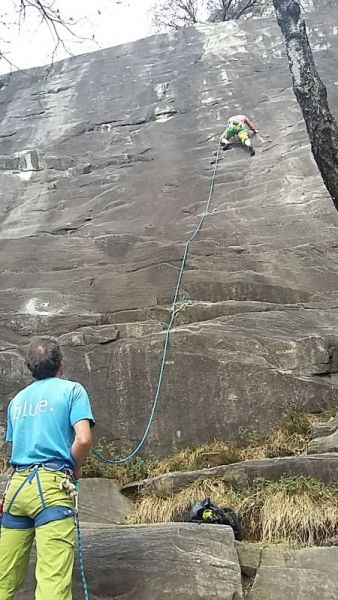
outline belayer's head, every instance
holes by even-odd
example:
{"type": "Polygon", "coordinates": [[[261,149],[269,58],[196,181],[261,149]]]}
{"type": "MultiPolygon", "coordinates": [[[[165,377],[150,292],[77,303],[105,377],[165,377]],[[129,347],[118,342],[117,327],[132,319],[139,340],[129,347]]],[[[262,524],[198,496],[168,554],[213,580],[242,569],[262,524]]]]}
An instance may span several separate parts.
{"type": "Polygon", "coordinates": [[[28,346],[26,352],[26,363],[34,378],[40,380],[60,375],[61,377],[63,373],[63,357],[61,349],[57,341],[53,337],[43,336],[31,342],[28,346]]]}

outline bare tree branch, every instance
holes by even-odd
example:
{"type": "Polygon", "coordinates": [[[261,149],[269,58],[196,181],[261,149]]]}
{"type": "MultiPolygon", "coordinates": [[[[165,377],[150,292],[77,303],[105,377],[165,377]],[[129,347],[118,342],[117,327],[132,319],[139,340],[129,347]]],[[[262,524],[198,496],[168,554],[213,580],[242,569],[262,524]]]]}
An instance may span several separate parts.
{"type": "Polygon", "coordinates": [[[239,9],[237,13],[236,19],[240,19],[245,13],[247,13],[256,6],[258,6],[262,3],[259,2],[259,0],[248,0],[246,4],[245,2],[242,7],[242,8],[239,9]]]}
{"type": "Polygon", "coordinates": [[[41,22],[47,26],[50,31],[55,43],[55,47],[53,53],[54,56],[60,44],[69,55],[71,54],[64,41],[63,34],[66,32],[75,38],[88,41],[90,38],[80,36],[75,32],[74,27],[76,24],[72,18],[67,19],[60,14],[60,10],[55,7],[55,2],[52,0],[20,0],[20,17],[26,18],[28,9],[32,9],[38,12],[41,17],[41,22]]]}
{"type": "Polygon", "coordinates": [[[273,0],[277,16],[277,20],[284,37],[293,85],[293,89],[304,118],[311,145],[312,152],[324,182],[333,200],[334,206],[338,211],[338,126],[329,107],[327,96],[327,91],[317,71],[307,34],[306,26],[301,14],[299,3],[295,0],[273,0]]]}
{"type": "Polygon", "coordinates": [[[162,30],[163,28],[176,30],[191,25],[196,24],[199,20],[199,11],[200,7],[204,2],[204,0],[157,0],[153,12],[153,26],[156,31],[162,30]]]}
{"type": "Polygon", "coordinates": [[[12,68],[15,70],[19,70],[26,75],[32,78],[34,77],[28,72],[22,69],[21,69],[10,60],[6,55],[6,54],[0,51],[0,60],[3,59],[9,65],[12,70],[12,68]]]}
{"type": "Polygon", "coordinates": [[[177,29],[191,25],[207,19],[207,12],[211,13],[208,20],[212,22],[234,20],[256,16],[261,16],[263,7],[271,6],[270,0],[157,0],[153,13],[153,22],[155,30],[168,29],[177,29]]]}
{"type": "MultiPolygon", "coordinates": [[[[53,46],[50,54],[51,60],[51,64],[50,69],[53,64],[58,50],[61,47],[68,56],[72,55],[66,40],[67,37],[79,41],[79,43],[86,41],[91,41],[95,43],[95,35],[90,38],[79,35],[76,30],[76,25],[86,17],[76,21],[72,18],[67,18],[61,14],[55,0],[12,0],[13,6],[16,10],[18,16],[16,22],[9,25],[7,15],[0,15],[0,26],[9,28],[15,25],[21,27],[24,21],[29,19],[30,13],[35,14],[40,17],[40,24],[45,25],[50,32],[53,46]]],[[[4,59],[12,69],[18,70],[18,67],[10,60],[5,52],[0,50],[0,58],[4,59]]]]}

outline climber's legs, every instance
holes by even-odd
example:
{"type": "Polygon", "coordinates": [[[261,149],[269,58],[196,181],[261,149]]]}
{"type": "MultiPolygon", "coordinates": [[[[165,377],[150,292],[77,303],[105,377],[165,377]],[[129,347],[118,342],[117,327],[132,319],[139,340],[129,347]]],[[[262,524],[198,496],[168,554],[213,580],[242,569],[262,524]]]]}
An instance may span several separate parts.
{"type": "Polygon", "coordinates": [[[231,138],[236,135],[237,135],[241,143],[249,149],[251,156],[255,156],[255,151],[251,141],[249,137],[249,133],[247,129],[244,125],[234,125],[232,126],[228,126],[223,133],[220,141],[222,145],[223,150],[226,150],[231,147],[231,138]]]}
{"type": "Polygon", "coordinates": [[[220,141],[223,147],[223,151],[229,148],[231,144],[230,140],[233,136],[237,134],[237,127],[232,127],[228,126],[224,131],[221,137],[220,141]]]}
{"type": "MultiPolygon", "coordinates": [[[[0,541],[0,600],[13,600],[16,591],[23,581],[27,567],[31,545],[35,534],[37,554],[36,579],[37,583],[35,600],[72,600],[71,584],[74,556],[74,541],[75,537],[74,516],[48,522],[35,528],[25,529],[10,529],[2,526],[0,541]]],[[[42,512],[42,502],[47,508],[60,507],[74,509],[74,499],[68,494],[63,485],[65,474],[61,471],[50,470],[41,468],[32,481],[22,485],[34,470],[30,469],[15,473],[8,488],[4,506],[4,512],[18,518],[25,517],[34,525],[35,521],[42,512]],[[37,480],[38,476],[41,487],[41,496],[37,480]]]]}
{"type": "Polygon", "coordinates": [[[248,131],[244,126],[242,130],[238,132],[238,136],[242,144],[248,147],[251,156],[255,156],[255,151],[251,141],[249,137],[248,131]]]}
{"type": "Polygon", "coordinates": [[[34,537],[34,529],[10,529],[3,527],[1,528],[0,549],[0,561],[1,565],[0,572],[0,596],[1,600],[12,600],[23,582],[26,574],[29,560],[30,552],[34,537]]]}
{"type": "Polygon", "coordinates": [[[72,600],[72,576],[74,557],[74,518],[69,517],[62,520],[50,522],[37,528],[36,531],[36,545],[37,553],[36,576],[37,583],[36,594],[36,600],[72,600]]]}

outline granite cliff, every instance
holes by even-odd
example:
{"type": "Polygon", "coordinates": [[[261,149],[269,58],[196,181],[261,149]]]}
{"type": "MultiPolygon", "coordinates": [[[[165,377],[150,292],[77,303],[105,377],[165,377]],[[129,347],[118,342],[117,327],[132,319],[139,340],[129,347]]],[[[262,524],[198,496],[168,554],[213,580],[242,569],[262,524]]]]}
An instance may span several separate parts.
{"type": "MultiPolygon", "coordinates": [[[[7,401],[29,380],[20,352],[33,334],[55,334],[63,344],[67,362],[67,376],[79,379],[89,390],[94,403],[98,437],[104,436],[123,449],[139,441],[147,420],[157,380],[161,350],[185,240],[203,213],[211,181],[213,152],[228,114],[244,112],[256,122],[264,139],[256,141],[257,155],[252,159],[239,147],[225,153],[219,163],[211,207],[202,231],[192,245],[182,283],[180,299],[185,299],[172,334],[158,414],[144,451],[163,455],[175,447],[217,438],[236,440],[241,429],[264,435],[288,408],[297,407],[315,413],[321,411],[338,396],[338,352],[337,217],[311,155],[307,135],[293,94],[281,36],[274,20],[207,24],[170,34],[165,34],[55,64],[48,75],[41,68],[3,78],[0,91],[0,370],[1,378],[0,423],[3,438],[7,401]]],[[[307,19],[317,67],[328,88],[332,110],[338,107],[338,26],[330,13],[317,13],[307,19]]]]}

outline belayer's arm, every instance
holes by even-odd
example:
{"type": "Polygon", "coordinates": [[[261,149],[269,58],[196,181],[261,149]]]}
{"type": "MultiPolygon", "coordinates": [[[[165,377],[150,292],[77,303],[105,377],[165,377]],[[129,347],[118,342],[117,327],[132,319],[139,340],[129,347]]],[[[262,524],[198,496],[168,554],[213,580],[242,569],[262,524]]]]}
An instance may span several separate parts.
{"type": "Polygon", "coordinates": [[[71,449],[71,453],[74,459],[75,463],[75,469],[74,474],[77,479],[81,476],[81,468],[85,463],[89,455],[92,445],[92,433],[90,421],[88,419],[84,419],[79,421],[74,425],[75,433],[75,439],[71,449]]]}

